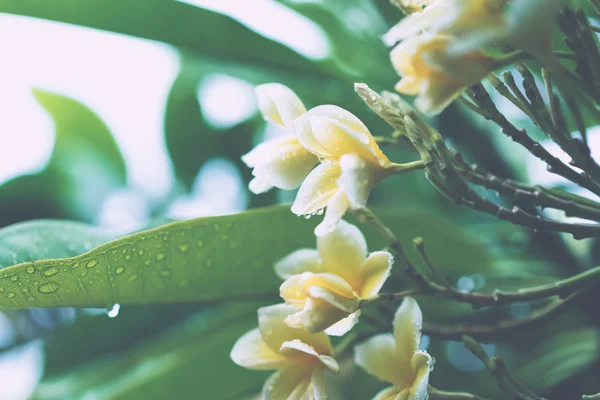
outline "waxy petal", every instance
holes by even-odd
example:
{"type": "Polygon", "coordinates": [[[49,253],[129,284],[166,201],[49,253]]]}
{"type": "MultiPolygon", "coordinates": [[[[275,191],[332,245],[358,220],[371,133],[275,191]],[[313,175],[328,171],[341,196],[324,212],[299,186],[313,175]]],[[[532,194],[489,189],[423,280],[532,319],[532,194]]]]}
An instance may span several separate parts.
{"type": "Polygon", "coordinates": [[[365,207],[370,193],[377,183],[383,179],[388,173],[379,167],[375,167],[356,154],[346,154],[340,158],[341,175],[338,181],[338,186],[346,195],[352,209],[359,209],[365,207]]]}
{"type": "Polygon", "coordinates": [[[388,382],[402,388],[404,388],[408,380],[412,383],[412,369],[410,363],[410,359],[407,366],[401,364],[396,356],[396,342],[393,336],[389,334],[381,334],[372,337],[366,341],[355,346],[354,351],[354,359],[355,363],[367,372],[380,380],[388,382]],[[407,381],[405,374],[410,374],[407,381]]]}
{"type": "Polygon", "coordinates": [[[358,323],[361,312],[360,309],[332,325],[326,329],[325,328],[325,333],[331,336],[343,336],[348,332],[358,323]]]}
{"type": "Polygon", "coordinates": [[[380,290],[389,276],[393,263],[393,258],[392,254],[386,251],[372,252],[362,266],[361,270],[363,277],[362,291],[360,293],[360,298],[368,298],[374,296],[379,293],[380,290]]]}
{"type": "Polygon", "coordinates": [[[315,358],[315,360],[321,362],[323,366],[335,374],[338,374],[340,369],[339,365],[336,360],[329,356],[324,356],[320,355],[316,352],[314,348],[296,339],[282,344],[281,350],[281,354],[293,356],[300,353],[304,355],[307,355],[315,358]]]}
{"type": "Polygon", "coordinates": [[[279,400],[283,399],[296,400],[301,400],[309,387],[312,374],[312,369],[310,365],[305,366],[295,366],[279,370],[270,376],[264,384],[262,394],[264,400],[279,400]]]}
{"type": "Polygon", "coordinates": [[[317,248],[323,264],[324,271],[334,274],[342,278],[352,286],[356,291],[356,286],[361,283],[360,269],[366,259],[367,253],[367,245],[365,237],[357,227],[345,221],[341,220],[331,232],[317,238],[317,248]]]}
{"type": "Polygon", "coordinates": [[[238,339],[231,352],[231,359],[237,364],[248,369],[263,370],[278,369],[289,365],[291,361],[280,354],[275,352],[269,348],[263,339],[258,328],[248,332],[238,339]]]}
{"type": "Polygon", "coordinates": [[[320,355],[328,355],[332,353],[331,342],[325,333],[312,334],[303,329],[292,328],[284,322],[286,318],[298,311],[295,307],[284,304],[271,306],[258,309],[259,323],[259,328],[264,341],[274,352],[279,353],[283,343],[297,339],[314,348],[320,355]]]}
{"type": "Polygon", "coordinates": [[[421,310],[415,299],[411,297],[406,297],[395,313],[393,324],[398,358],[404,369],[410,370],[411,359],[415,353],[419,349],[422,333],[422,324],[423,318],[421,310]]]}
{"type": "Polygon", "coordinates": [[[270,83],[257,86],[255,90],[258,101],[258,105],[261,112],[266,120],[273,123],[284,126],[291,130],[293,121],[301,115],[306,113],[306,108],[298,97],[291,89],[284,85],[277,83],[270,83]]]}
{"type": "Polygon", "coordinates": [[[349,313],[333,305],[327,301],[317,298],[307,297],[304,308],[286,319],[286,323],[291,326],[298,329],[304,329],[308,332],[320,332],[326,335],[323,331],[339,321],[347,317],[349,313]]]}
{"type": "Polygon", "coordinates": [[[374,398],[371,400],[396,400],[400,393],[400,389],[394,386],[395,387],[390,387],[382,390],[376,394],[374,398]]]}
{"type": "Polygon", "coordinates": [[[275,263],[275,271],[278,276],[283,279],[287,279],[294,275],[302,274],[304,272],[314,272],[312,273],[324,272],[320,256],[317,250],[313,249],[301,249],[292,253],[275,263]]]}
{"type": "Polygon", "coordinates": [[[413,369],[416,375],[410,391],[409,400],[426,400],[428,397],[428,385],[430,372],[432,368],[432,364],[433,360],[429,354],[423,351],[417,351],[413,356],[411,361],[413,369]]]}
{"type": "Polygon", "coordinates": [[[338,191],[337,181],[341,172],[339,165],[334,163],[322,163],[310,173],[304,181],[299,190],[295,200],[291,208],[292,212],[298,215],[308,215],[313,214],[326,207],[330,199],[338,191]]]}
{"type": "Polygon", "coordinates": [[[341,220],[350,206],[348,198],[344,192],[339,189],[328,201],[325,215],[321,223],[316,227],[314,232],[317,237],[321,237],[333,231],[341,220]]]}

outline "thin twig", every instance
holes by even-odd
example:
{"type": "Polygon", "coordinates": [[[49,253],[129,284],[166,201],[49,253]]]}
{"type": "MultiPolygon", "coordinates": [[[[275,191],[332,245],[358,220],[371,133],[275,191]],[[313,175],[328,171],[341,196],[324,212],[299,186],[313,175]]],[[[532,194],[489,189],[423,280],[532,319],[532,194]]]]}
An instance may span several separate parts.
{"type": "Polygon", "coordinates": [[[572,301],[577,297],[576,293],[563,300],[557,300],[533,312],[526,317],[522,318],[501,320],[491,324],[450,325],[427,323],[423,324],[423,333],[439,339],[455,341],[460,341],[463,335],[469,335],[482,342],[492,342],[510,333],[529,328],[532,326],[566,311],[569,306],[575,303],[572,301]]]}
{"type": "Polygon", "coordinates": [[[431,261],[425,249],[424,241],[422,237],[418,237],[413,240],[413,244],[415,248],[421,257],[423,261],[427,267],[430,273],[437,282],[446,287],[451,288],[452,286],[448,281],[444,275],[439,271],[431,261]]]}
{"type": "Polygon", "coordinates": [[[429,400],[489,400],[474,394],[462,392],[453,392],[443,391],[435,388],[429,385],[428,390],[429,396],[429,400]]]}
{"type": "Polygon", "coordinates": [[[490,358],[484,349],[472,338],[465,335],[462,340],[466,347],[478,358],[482,361],[485,366],[497,381],[499,387],[503,390],[517,396],[518,398],[528,400],[544,400],[544,399],[531,391],[523,385],[509,373],[503,361],[497,356],[490,358]]]}

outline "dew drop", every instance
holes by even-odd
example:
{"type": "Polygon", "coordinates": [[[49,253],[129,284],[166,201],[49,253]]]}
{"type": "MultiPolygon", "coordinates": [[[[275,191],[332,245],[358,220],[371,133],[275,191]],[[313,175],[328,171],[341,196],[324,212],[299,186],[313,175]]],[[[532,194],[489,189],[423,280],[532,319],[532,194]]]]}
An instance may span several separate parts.
{"type": "Polygon", "coordinates": [[[179,251],[181,251],[183,253],[187,252],[189,248],[189,246],[184,244],[182,244],[178,246],[179,251]]]}
{"type": "Polygon", "coordinates": [[[87,264],[86,266],[87,268],[91,268],[95,267],[98,263],[98,261],[96,260],[90,260],[87,264]]]}
{"type": "Polygon", "coordinates": [[[120,266],[115,269],[115,273],[118,275],[122,274],[125,270],[125,267],[121,266],[120,266]]]}
{"type": "Polygon", "coordinates": [[[88,281],[88,285],[93,285],[93,281],[88,281]]]}
{"type": "Polygon", "coordinates": [[[34,286],[38,286],[39,284],[38,280],[37,282],[36,280],[34,283],[34,286]]]}
{"type": "Polygon", "coordinates": [[[128,255],[125,256],[126,261],[127,260],[131,260],[132,256],[128,254],[128,255]]]}
{"type": "Polygon", "coordinates": [[[157,253],[156,260],[159,261],[164,260],[166,258],[166,254],[164,253],[159,253],[158,255],[157,253]]]}
{"type": "Polygon", "coordinates": [[[221,229],[219,225],[215,225],[214,228],[215,231],[220,231],[220,229],[221,229]]]}
{"type": "Polygon", "coordinates": [[[170,275],[171,273],[171,271],[167,270],[161,270],[159,273],[161,276],[166,277],[170,275]]]}
{"type": "Polygon", "coordinates": [[[324,211],[324,209],[320,209],[316,211],[315,214],[321,216],[319,215],[323,215],[324,211]]]}
{"type": "Polygon", "coordinates": [[[120,309],[120,304],[116,303],[118,304],[115,304],[106,308],[106,313],[109,318],[114,318],[118,316],[120,309]]]}
{"type": "Polygon", "coordinates": [[[8,298],[12,298],[16,297],[16,294],[12,292],[10,292],[6,294],[8,298]]]}
{"type": "Polygon", "coordinates": [[[305,216],[304,214],[304,218],[307,220],[310,219],[312,215],[311,214],[307,214],[305,216]]]}
{"type": "Polygon", "coordinates": [[[141,251],[140,249],[138,253],[140,256],[144,254],[144,250],[142,249],[141,251]]]}
{"type": "Polygon", "coordinates": [[[198,240],[197,242],[197,246],[200,247],[202,247],[204,244],[202,240],[198,240]]]}
{"type": "Polygon", "coordinates": [[[26,272],[30,274],[33,274],[35,271],[36,270],[35,267],[31,266],[29,266],[26,268],[26,272]]]}
{"type": "Polygon", "coordinates": [[[18,279],[19,278],[15,275],[12,275],[14,276],[10,276],[12,277],[10,278],[12,282],[16,282],[18,279]]]}
{"type": "Polygon", "coordinates": [[[74,269],[78,268],[80,265],[80,264],[81,263],[78,262],[74,263],[71,267],[74,269]]]}
{"type": "Polygon", "coordinates": [[[151,262],[150,260],[146,260],[144,263],[144,265],[148,266],[149,264],[150,266],[151,262]]]}
{"type": "Polygon", "coordinates": [[[128,280],[126,281],[129,283],[131,283],[137,280],[138,279],[138,275],[137,274],[133,274],[135,275],[130,276],[128,280]]]}
{"type": "Polygon", "coordinates": [[[59,271],[59,269],[53,266],[43,271],[43,274],[48,277],[57,274],[59,271]]]}
{"type": "Polygon", "coordinates": [[[83,271],[80,275],[81,277],[85,277],[87,275],[87,271],[83,271]]]}
{"type": "Polygon", "coordinates": [[[60,284],[59,284],[55,282],[49,282],[39,286],[38,290],[40,293],[49,294],[54,293],[60,288],[60,284]]]}

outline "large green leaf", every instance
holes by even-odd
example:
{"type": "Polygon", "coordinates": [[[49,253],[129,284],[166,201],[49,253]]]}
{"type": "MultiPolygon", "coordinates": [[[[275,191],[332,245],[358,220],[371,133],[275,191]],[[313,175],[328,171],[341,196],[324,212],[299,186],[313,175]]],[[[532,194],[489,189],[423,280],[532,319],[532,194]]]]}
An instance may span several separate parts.
{"type": "Polygon", "coordinates": [[[107,0],[83,4],[77,0],[56,0],[51,3],[41,3],[35,0],[0,0],[0,12],[28,16],[89,27],[164,42],[193,52],[202,56],[237,64],[248,64],[255,67],[283,69],[304,74],[315,73],[319,74],[326,69],[328,74],[351,78],[336,68],[331,60],[325,60],[320,63],[312,62],[280,44],[261,36],[234,20],[224,15],[180,2],[165,0],[129,0],[125,6],[120,0],[107,0]]]}
{"type": "Polygon", "coordinates": [[[49,163],[43,171],[37,174],[19,177],[12,180],[0,187],[0,207],[3,211],[0,215],[0,226],[24,219],[66,217],[90,221],[96,216],[106,197],[110,192],[125,185],[127,177],[124,160],[108,128],[100,118],[86,106],[71,98],[35,89],[34,94],[39,102],[52,117],[55,127],[55,145],[49,163]]]}
{"type": "MultiPolygon", "coordinates": [[[[273,263],[281,257],[301,247],[314,247],[314,219],[309,221],[294,216],[286,205],[251,211],[231,216],[203,218],[173,223],[157,228],[134,234],[100,246],[80,256],[24,263],[0,270],[0,281],[5,294],[0,297],[0,307],[7,309],[70,306],[104,306],[115,303],[128,304],[139,304],[214,300],[232,298],[276,295],[279,282],[272,270],[273,263]]],[[[474,238],[461,232],[460,228],[442,219],[420,212],[412,212],[404,214],[384,216],[408,247],[413,236],[425,236],[432,254],[440,254],[438,261],[441,268],[451,269],[458,265],[483,265],[491,259],[487,250],[474,238]]],[[[365,229],[371,249],[375,250],[386,245],[372,229],[365,229]]],[[[13,252],[30,250],[23,248],[10,251],[3,259],[16,257],[13,252]]],[[[415,251],[409,250],[410,256],[416,259],[415,251]]],[[[74,236],[70,239],[77,242],[80,237],[74,236]]]]}

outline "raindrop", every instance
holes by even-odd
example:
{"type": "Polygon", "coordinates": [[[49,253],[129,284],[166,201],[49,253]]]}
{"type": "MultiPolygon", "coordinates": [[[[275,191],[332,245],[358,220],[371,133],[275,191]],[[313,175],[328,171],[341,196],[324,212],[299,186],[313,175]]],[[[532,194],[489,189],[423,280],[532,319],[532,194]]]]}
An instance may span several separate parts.
{"type": "Polygon", "coordinates": [[[202,240],[198,240],[197,242],[197,246],[200,247],[204,246],[203,245],[203,241],[202,240]]]}
{"type": "Polygon", "coordinates": [[[150,260],[146,260],[144,263],[144,265],[148,266],[149,264],[150,266],[151,262],[150,260]]]}
{"type": "Polygon", "coordinates": [[[135,274],[131,276],[130,277],[127,281],[129,283],[131,283],[137,280],[139,275],[135,274]]]}
{"type": "Polygon", "coordinates": [[[74,269],[78,268],[80,265],[80,264],[81,263],[77,262],[73,264],[72,267],[74,269]]]}
{"type": "Polygon", "coordinates": [[[55,267],[51,267],[43,271],[43,274],[48,277],[57,274],[59,271],[59,269],[55,267]]]}
{"type": "Polygon", "coordinates": [[[140,249],[138,253],[140,256],[144,254],[144,250],[142,249],[141,251],[140,249]]]}
{"type": "Polygon", "coordinates": [[[93,285],[93,281],[88,281],[88,285],[93,285]]]}
{"type": "Polygon", "coordinates": [[[106,313],[109,318],[114,318],[118,316],[120,309],[120,303],[119,305],[118,303],[106,308],[106,313]]]}
{"type": "Polygon", "coordinates": [[[12,298],[11,299],[17,296],[16,295],[16,294],[12,292],[10,292],[6,294],[8,298],[12,298]]]}
{"type": "Polygon", "coordinates": [[[26,272],[30,274],[33,274],[35,271],[36,270],[35,267],[31,266],[29,266],[26,268],[26,272]]]}
{"type": "Polygon", "coordinates": [[[15,275],[12,275],[14,276],[10,276],[12,277],[10,278],[12,282],[16,282],[18,279],[19,278],[15,275]]]}
{"type": "Polygon", "coordinates": [[[166,258],[166,254],[164,253],[159,253],[158,255],[157,253],[156,260],[159,261],[164,260],[166,258]]]}
{"type": "Polygon", "coordinates": [[[131,260],[132,256],[128,254],[128,255],[125,256],[126,261],[127,260],[131,260]]]}
{"type": "Polygon", "coordinates": [[[178,246],[178,249],[182,252],[184,253],[188,251],[189,247],[188,245],[182,244],[178,246]]]}
{"type": "Polygon", "coordinates": [[[323,215],[324,211],[324,209],[320,209],[316,211],[315,214],[319,216],[322,215],[323,215]]]}
{"type": "Polygon", "coordinates": [[[81,277],[85,277],[87,275],[87,271],[83,271],[80,275],[81,277]]]}
{"type": "Polygon", "coordinates": [[[90,260],[87,264],[86,266],[87,268],[91,268],[95,267],[98,263],[98,261],[96,260],[90,260]]]}
{"type": "Polygon", "coordinates": [[[59,284],[55,282],[49,282],[39,286],[38,291],[41,293],[47,294],[54,293],[60,288],[60,284],[59,284]]]}
{"type": "Polygon", "coordinates": [[[118,275],[122,274],[125,270],[125,267],[121,266],[120,266],[115,269],[115,273],[118,275]]]}
{"type": "Polygon", "coordinates": [[[307,220],[310,219],[312,215],[311,214],[307,214],[305,216],[304,214],[304,218],[307,220]]]}

